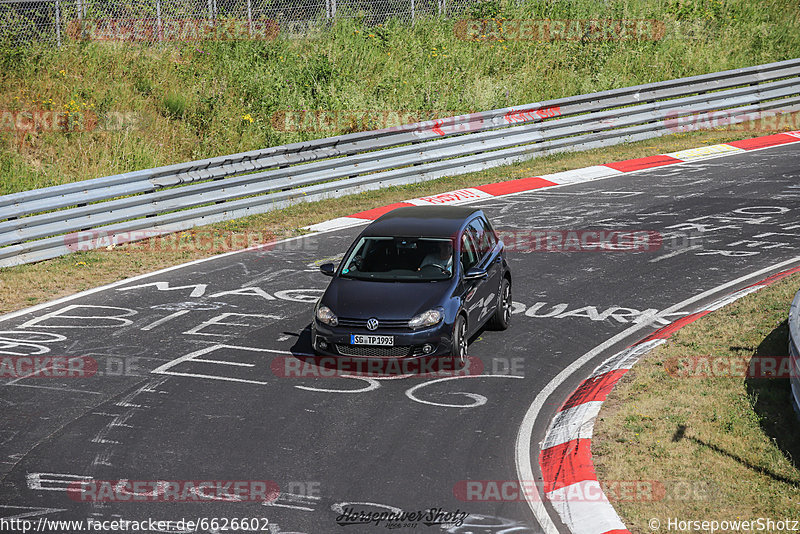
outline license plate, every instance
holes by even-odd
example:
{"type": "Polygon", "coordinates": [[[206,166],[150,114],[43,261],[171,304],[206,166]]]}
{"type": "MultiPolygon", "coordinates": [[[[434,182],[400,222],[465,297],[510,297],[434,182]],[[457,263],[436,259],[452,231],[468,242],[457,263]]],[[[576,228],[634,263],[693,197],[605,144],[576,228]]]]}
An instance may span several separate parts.
{"type": "Polygon", "coordinates": [[[394,346],[394,340],[393,336],[367,335],[359,335],[351,334],[351,345],[366,345],[389,346],[394,346]]]}

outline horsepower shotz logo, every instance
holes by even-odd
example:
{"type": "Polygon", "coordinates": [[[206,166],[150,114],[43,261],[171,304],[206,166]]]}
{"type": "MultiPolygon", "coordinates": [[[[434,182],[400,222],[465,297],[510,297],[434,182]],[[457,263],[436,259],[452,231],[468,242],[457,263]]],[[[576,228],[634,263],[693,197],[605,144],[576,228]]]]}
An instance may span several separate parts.
{"type": "Polygon", "coordinates": [[[454,511],[448,511],[442,508],[432,508],[408,512],[400,510],[396,511],[375,511],[357,510],[351,507],[345,507],[336,519],[336,523],[340,526],[360,525],[373,524],[377,527],[384,523],[385,528],[414,528],[418,522],[426,526],[453,526],[458,527],[462,526],[468,514],[458,509],[454,511]]]}

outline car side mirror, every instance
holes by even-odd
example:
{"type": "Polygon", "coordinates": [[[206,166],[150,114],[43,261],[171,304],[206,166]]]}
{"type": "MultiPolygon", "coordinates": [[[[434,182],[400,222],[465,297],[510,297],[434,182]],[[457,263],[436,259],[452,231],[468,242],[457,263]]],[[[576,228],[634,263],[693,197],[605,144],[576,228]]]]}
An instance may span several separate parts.
{"type": "Polygon", "coordinates": [[[464,275],[464,280],[475,280],[484,279],[488,277],[487,271],[484,269],[474,267],[467,270],[464,275]]]}
{"type": "Polygon", "coordinates": [[[330,277],[334,276],[335,271],[335,267],[333,263],[325,263],[320,266],[320,272],[325,275],[330,277]]]}

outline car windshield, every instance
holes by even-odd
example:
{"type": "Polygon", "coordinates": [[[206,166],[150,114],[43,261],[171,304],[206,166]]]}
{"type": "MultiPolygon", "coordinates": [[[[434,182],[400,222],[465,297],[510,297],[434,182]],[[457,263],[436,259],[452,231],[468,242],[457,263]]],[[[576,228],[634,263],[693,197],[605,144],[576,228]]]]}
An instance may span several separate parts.
{"type": "Polygon", "coordinates": [[[391,281],[429,281],[451,279],[453,267],[453,246],[451,240],[444,238],[390,237],[362,237],[344,262],[341,273],[342,277],[368,280],[391,281]]]}

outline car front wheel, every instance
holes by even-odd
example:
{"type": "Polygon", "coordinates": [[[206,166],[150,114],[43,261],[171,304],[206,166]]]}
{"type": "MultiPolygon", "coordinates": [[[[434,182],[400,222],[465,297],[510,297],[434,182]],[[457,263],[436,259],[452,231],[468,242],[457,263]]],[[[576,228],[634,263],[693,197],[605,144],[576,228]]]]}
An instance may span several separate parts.
{"type": "Polygon", "coordinates": [[[467,355],[468,341],[466,327],[466,321],[462,315],[458,315],[455,322],[452,339],[451,357],[454,369],[460,369],[465,366],[467,359],[467,355]]]}

